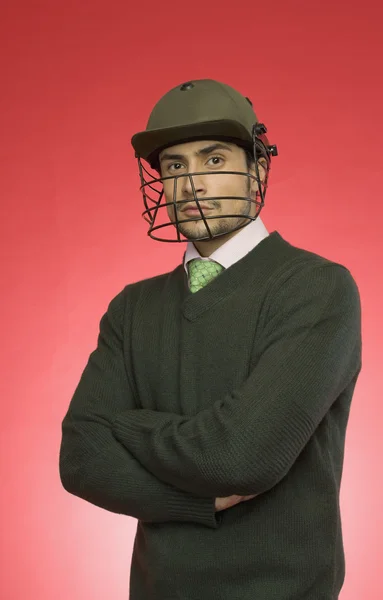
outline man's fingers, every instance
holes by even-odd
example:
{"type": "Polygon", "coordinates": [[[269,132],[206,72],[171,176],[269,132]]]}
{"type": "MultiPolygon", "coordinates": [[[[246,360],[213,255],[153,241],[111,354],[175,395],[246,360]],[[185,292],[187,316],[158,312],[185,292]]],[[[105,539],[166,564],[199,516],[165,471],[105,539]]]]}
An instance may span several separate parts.
{"type": "Polygon", "coordinates": [[[254,498],[258,495],[256,494],[253,495],[243,496],[241,501],[246,501],[254,498]]]}

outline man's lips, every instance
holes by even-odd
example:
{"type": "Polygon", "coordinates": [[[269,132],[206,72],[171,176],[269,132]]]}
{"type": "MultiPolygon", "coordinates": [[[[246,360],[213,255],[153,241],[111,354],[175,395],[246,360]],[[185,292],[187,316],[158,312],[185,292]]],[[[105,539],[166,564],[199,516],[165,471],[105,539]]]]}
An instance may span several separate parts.
{"type": "MultiPolygon", "coordinates": [[[[183,208],[183,212],[189,212],[196,213],[200,213],[200,211],[198,207],[188,207],[184,209],[183,208]]],[[[211,210],[211,208],[206,206],[200,205],[200,207],[202,211],[206,211],[211,210]]]]}

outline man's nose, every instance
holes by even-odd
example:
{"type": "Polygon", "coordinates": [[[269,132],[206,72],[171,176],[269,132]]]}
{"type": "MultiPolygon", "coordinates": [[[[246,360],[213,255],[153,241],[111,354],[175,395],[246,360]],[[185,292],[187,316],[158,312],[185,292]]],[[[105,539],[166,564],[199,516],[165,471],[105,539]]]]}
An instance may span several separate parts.
{"type": "Polygon", "coordinates": [[[178,185],[183,194],[193,197],[194,193],[193,192],[193,187],[196,193],[202,193],[206,190],[202,180],[202,176],[196,175],[194,177],[191,171],[190,175],[186,174],[181,176],[178,181],[178,185]]]}

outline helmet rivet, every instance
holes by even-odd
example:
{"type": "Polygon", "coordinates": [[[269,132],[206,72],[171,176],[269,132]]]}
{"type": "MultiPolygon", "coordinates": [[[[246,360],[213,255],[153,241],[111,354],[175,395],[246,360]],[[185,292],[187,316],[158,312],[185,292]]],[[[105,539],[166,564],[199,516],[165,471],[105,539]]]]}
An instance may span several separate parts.
{"type": "Polygon", "coordinates": [[[182,84],[180,88],[181,91],[185,91],[193,88],[194,86],[195,85],[191,82],[187,82],[183,84],[182,84]]]}

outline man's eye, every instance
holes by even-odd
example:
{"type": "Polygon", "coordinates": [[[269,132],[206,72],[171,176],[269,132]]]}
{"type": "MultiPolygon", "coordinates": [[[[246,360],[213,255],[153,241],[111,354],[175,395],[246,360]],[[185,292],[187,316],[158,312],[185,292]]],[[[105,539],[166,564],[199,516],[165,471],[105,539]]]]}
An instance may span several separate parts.
{"type": "MultiPolygon", "coordinates": [[[[220,157],[218,156],[213,156],[207,161],[209,162],[214,159],[219,159],[220,161],[224,160],[220,157]]],[[[172,167],[176,165],[180,165],[183,163],[173,163],[169,165],[168,170],[171,170],[172,167]]],[[[214,166],[218,164],[220,163],[214,163],[214,166]]],[[[178,170],[177,168],[176,170],[178,170]]]]}
{"type": "MultiPolygon", "coordinates": [[[[216,159],[218,158],[221,162],[223,159],[222,158],[218,156],[215,156],[213,157],[209,160],[216,159]]],[[[213,163],[216,164],[218,163],[213,163]]]]}

